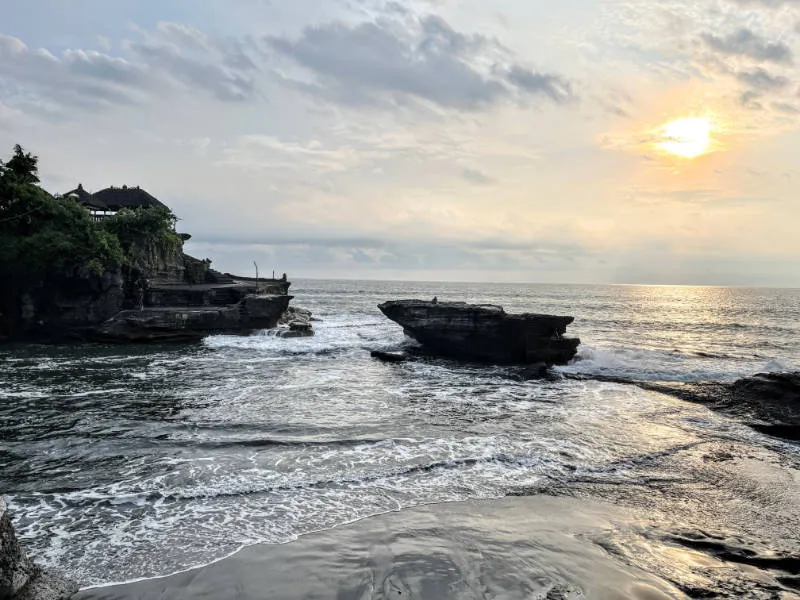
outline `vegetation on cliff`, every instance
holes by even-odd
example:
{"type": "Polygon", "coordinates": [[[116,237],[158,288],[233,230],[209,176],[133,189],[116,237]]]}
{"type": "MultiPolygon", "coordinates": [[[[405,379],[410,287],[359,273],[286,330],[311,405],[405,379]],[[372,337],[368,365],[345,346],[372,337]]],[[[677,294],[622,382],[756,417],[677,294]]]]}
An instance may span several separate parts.
{"type": "Polygon", "coordinates": [[[153,253],[164,253],[180,248],[181,240],[174,230],[176,218],[172,212],[165,208],[122,210],[115,215],[96,222],[85,208],[68,199],[56,198],[38,186],[38,157],[26,152],[18,144],[8,162],[0,161],[0,274],[39,276],[62,274],[68,269],[85,268],[96,274],[122,266],[138,268],[153,253]]]}

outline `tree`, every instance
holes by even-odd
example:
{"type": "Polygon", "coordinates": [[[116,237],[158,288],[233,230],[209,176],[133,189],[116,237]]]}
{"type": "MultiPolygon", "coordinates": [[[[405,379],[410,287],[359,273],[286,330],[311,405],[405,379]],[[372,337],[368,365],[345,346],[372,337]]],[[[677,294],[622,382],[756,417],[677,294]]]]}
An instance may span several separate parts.
{"type": "Polygon", "coordinates": [[[14,148],[14,155],[4,164],[0,160],[0,178],[6,180],[10,183],[27,184],[34,184],[39,183],[38,170],[38,157],[29,153],[25,153],[22,147],[17,143],[14,148]]]}
{"type": "Polygon", "coordinates": [[[58,200],[38,186],[38,158],[15,145],[13,157],[0,166],[0,274],[36,275],[60,271],[66,268],[82,265],[99,274],[107,267],[121,263],[124,257],[117,235],[98,227],[84,208],[75,204],[58,200]]]}

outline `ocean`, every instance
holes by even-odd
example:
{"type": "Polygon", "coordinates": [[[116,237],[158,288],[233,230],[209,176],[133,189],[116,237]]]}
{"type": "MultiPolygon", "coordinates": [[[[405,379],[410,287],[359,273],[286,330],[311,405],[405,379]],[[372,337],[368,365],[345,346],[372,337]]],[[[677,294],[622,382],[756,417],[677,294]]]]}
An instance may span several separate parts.
{"type": "Polygon", "coordinates": [[[507,311],[575,315],[568,333],[582,339],[577,359],[559,372],[664,381],[730,380],[762,371],[800,370],[800,290],[643,286],[550,285],[297,280],[292,287],[294,305],[312,310],[317,319],[314,338],[279,339],[266,330],[246,337],[214,336],[192,346],[0,346],[0,488],[14,513],[17,531],[39,563],[61,569],[87,587],[159,576],[214,562],[254,543],[278,544],[375,515],[436,503],[542,494],[580,483],[627,485],[689,473],[695,464],[681,457],[689,448],[734,446],[800,465],[800,446],[763,435],[708,408],[621,384],[592,380],[526,381],[518,367],[499,367],[429,358],[388,365],[370,358],[369,350],[397,350],[413,343],[375,307],[386,299],[419,298],[501,304],[507,311]]]}

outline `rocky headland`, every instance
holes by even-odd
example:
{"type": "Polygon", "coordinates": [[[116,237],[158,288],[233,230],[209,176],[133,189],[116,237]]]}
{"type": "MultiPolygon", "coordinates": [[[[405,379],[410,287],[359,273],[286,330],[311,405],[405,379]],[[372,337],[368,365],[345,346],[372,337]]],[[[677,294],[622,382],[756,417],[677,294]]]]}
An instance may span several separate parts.
{"type": "Polygon", "coordinates": [[[0,301],[0,335],[11,341],[93,341],[119,343],[174,342],[194,341],[213,333],[244,334],[256,329],[274,328],[287,309],[292,298],[288,293],[290,282],[283,280],[262,280],[257,282],[224,275],[211,269],[207,261],[200,261],[183,253],[182,245],[167,252],[150,254],[133,268],[120,267],[97,274],[85,269],[74,268],[55,276],[7,280],[9,290],[0,301]]]}
{"type": "Polygon", "coordinates": [[[91,195],[80,186],[67,194],[53,196],[38,186],[38,159],[17,147],[8,163],[0,162],[0,280],[3,292],[0,296],[0,340],[48,342],[75,341],[97,341],[123,343],[192,341],[213,333],[238,334],[276,326],[290,303],[286,274],[280,279],[256,279],[221,273],[210,268],[211,261],[194,258],[182,250],[190,235],[176,232],[177,218],[169,208],[139,187],[111,187],[91,195]]]}
{"type": "Polygon", "coordinates": [[[503,364],[524,364],[543,363],[547,365],[562,365],[568,363],[575,355],[581,340],[564,337],[567,326],[574,321],[574,317],[533,314],[507,314],[502,307],[491,305],[474,305],[461,302],[447,302],[416,300],[400,300],[386,302],[378,306],[383,314],[403,327],[406,334],[419,342],[427,350],[444,356],[503,364]]]}

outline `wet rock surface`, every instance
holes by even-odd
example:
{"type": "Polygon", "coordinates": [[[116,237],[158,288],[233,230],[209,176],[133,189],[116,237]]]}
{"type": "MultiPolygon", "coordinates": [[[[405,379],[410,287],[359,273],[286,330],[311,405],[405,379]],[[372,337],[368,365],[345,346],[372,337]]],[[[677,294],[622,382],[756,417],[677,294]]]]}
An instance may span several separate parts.
{"type": "Polygon", "coordinates": [[[220,306],[148,307],[141,310],[129,310],[123,311],[88,333],[89,340],[116,343],[193,342],[213,333],[245,334],[257,329],[274,328],[285,311],[292,297],[286,296],[249,295],[244,297],[236,304],[220,306]]]}
{"type": "Polygon", "coordinates": [[[403,362],[409,359],[409,357],[407,354],[400,352],[391,352],[374,350],[370,352],[371,357],[380,360],[380,361],[392,363],[403,362]]]}
{"type": "Polygon", "coordinates": [[[650,382],[617,377],[566,375],[572,379],[590,379],[635,385],[643,389],[673,396],[689,402],[700,403],[738,419],[760,432],[784,439],[796,441],[800,440],[800,372],[761,373],[731,382],[650,382]]]}
{"type": "Polygon", "coordinates": [[[417,340],[427,351],[445,356],[503,364],[526,363],[565,364],[575,356],[580,339],[563,337],[569,324],[574,321],[575,317],[531,314],[507,314],[502,307],[491,305],[473,305],[465,303],[412,300],[388,301],[377,306],[387,317],[402,326],[407,335],[417,340]]]}
{"type": "Polygon", "coordinates": [[[60,600],[70,598],[79,590],[77,584],[54,573],[42,569],[29,560],[24,551],[17,540],[5,503],[0,498],[0,600],[60,600]]]}
{"type": "Polygon", "coordinates": [[[298,307],[289,306],[281,316],[278,322],[279,328],[275,336],[286,339],[309,337],[315,335],[311,321],[316,319],[313,319],[311,311],[298,307]]]}
{"type": "Polygon", "coordinates": [[[614,466],[617,476],[611,479],[588,473],[577,481],[538,488],[520,488],[516,493],[523,496],[544,493],[594,501],[603,500],[624,511],[634,520],[630,526],[589,536],[585,540],[601,547],[616,560],[647,572],[674,585],[682,594],[669,597],[765,600],[799,599],[797,583],[800,576],[800,541],[796,533],[800,528],[800,462],[797,456],[787,456],[780,445],[754,452],[752,446],[738,443],[709,442],[687,445],[669,453],[654,454],[648,466],[633,480],[627,475],[625,463],[614,466]],[[726,457],[722,462],[706,458],[721,455],[726,457]]]}

